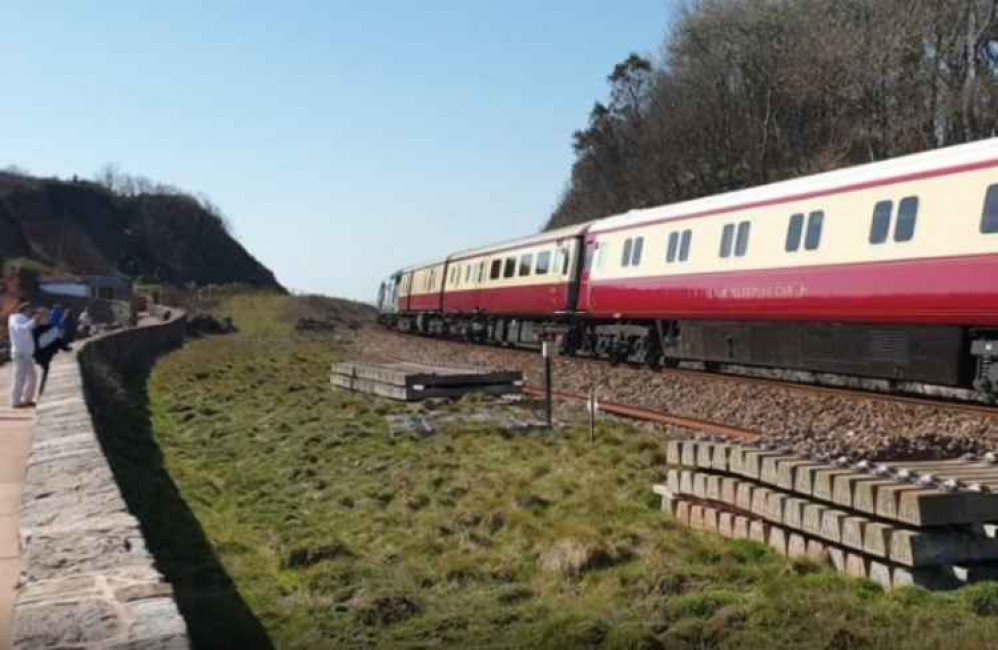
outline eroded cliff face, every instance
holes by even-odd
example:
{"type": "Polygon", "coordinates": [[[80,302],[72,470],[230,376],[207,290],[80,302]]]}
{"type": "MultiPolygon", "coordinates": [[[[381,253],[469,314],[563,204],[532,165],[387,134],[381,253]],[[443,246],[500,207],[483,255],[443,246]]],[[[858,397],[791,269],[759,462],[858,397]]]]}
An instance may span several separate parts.
{"type": "Polygon", "coordinates": [[[273,274],[228,233],[222,221],[189,196],[181,194],[143,194],[127,197],[119,196],[92,182],[50,180],[0,173],[0,260],[29,259],[63,272],[81,274],[119,274],[179,285],[237,283],[263,288],[283,289],[273,274]]]}

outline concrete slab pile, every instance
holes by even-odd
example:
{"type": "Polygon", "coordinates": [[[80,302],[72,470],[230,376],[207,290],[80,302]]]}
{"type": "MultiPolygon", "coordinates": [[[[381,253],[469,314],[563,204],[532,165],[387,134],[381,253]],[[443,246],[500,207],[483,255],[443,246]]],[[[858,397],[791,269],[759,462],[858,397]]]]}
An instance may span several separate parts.
{"type": "Polygon", "coordinates": [[[522,371],[492,371],[469,368],[444,367],[402,362],[394,363],[367,363],[345,362],[333,364],[330,380],[334,387],[368,393],[404,401],[443,397],[460,397],[467,393],[476,392],[494,395],[516,394],[521,392],[523,384],[522,371]]]}
{"type": "Polygon", "coordinates": [[[994,458],[886,463],[830,463],[798,456],[782,450],[707,440],[671,440],[667,449],[667,483],[654,486],[664,509],[686,525],[731,537],[755,539],[786,555],[825,557],[841,572],[875,581],[887,587],[917,585],[932,589],[952,588],[980,579],[998,577],[998,496],[998,466],[994,458]]]}

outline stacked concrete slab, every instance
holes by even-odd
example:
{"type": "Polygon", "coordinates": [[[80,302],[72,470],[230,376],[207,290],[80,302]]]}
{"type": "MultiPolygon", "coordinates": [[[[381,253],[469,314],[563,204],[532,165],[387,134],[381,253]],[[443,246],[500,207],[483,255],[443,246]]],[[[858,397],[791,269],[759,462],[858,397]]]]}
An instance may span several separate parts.
{"type": "Polygon", "coordinates": [[[784,555],[825,557],[839,570],[854,576],[869,578],[885,586],[918,585],[933,589],[952,588],[978,579],[998,577],[998,542],[993,524],[998,518],[998,467],[993,458],[871,464],[817,461],[782,450],[706,440],[670,441],[667,454],[669,466],[666,484],[654,486],[662,498],[663,509],[690,526],[734,538],[747,538],[766,543],[784,555]]]}
{"type": "Polygon", "coordinates": [[[396,363],[368,363],[344,362],[333,364],[330,380],[334,387],[372,394],[404,401],[412,401],[430,398],[456,398],[470,392],[476,392],[495,395],[516,394],[521,392],[523,383],[522,371],[492,371],[463,368],[444,367],[402,362],[396,363]]]}

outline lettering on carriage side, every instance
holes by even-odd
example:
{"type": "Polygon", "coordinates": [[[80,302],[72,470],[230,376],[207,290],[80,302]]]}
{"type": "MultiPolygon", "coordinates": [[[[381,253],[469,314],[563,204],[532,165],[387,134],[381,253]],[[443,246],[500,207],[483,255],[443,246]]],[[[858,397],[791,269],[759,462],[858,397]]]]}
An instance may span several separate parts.
{"type": "Polygon", "coordinates": [[[808,293],[807,287],[800,283],[785,284],[710,288],[706,290],[708,299],[719,300],[779,299],[801,299],[807,297],[808,293]]]}

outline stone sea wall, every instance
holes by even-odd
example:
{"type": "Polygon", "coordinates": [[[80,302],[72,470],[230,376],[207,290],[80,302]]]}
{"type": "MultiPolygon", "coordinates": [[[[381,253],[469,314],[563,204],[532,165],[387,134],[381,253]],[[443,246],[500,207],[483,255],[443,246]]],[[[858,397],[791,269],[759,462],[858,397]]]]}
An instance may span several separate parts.
{"type": "Polygon", "coordinates": [[[87,398],[97,373],[120,373],[151,362],[158,354],[183,344],[184,319],[174,318],[166,322],[154,322],[77,344],[78,352],[56,355],[43,400],[39,404],[22,497],[21,524],[21,588],[14,612],[14,648],[21,649],[61,648],[138,650],[148,648],[189,649],[188,632],[169,585],[154,563],[138,520],[129,511],[89,412],[87,398]]]}

